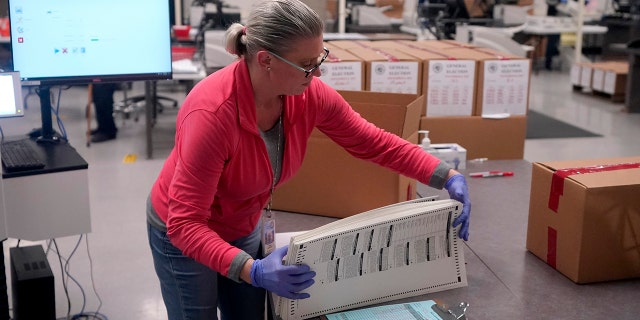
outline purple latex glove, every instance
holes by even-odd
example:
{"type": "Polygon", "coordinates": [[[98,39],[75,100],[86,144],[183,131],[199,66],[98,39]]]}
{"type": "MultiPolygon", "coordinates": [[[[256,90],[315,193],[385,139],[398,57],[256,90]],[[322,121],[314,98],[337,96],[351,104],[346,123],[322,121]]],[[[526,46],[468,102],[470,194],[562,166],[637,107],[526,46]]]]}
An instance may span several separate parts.
{"type": "Polygon", "coordinates": [[[459,231],[459,237],[467,241],[469,236],[469,219],[471,207],[471,204],[469,196],[467,183],[465,177],[461,174],[456,174],[447,180],[445,187],[449,194],[451,199],[457,200],[463,204],[462,212],[455,220],[452,227],[456,227],[461,224],[462,225],[459,231]]]}
{"type": "Polygon", "coordinates": [[[275,293],[280,296],[291,299],[303,299],[311,297],[308,293],[301,293],[299,292],[311,286],[314,282],[313,278],[317,274],[306,265],[286,265],[282,264],[283,257],[287,254],[288,246],[284,246],[275,250],[263,259],[255,260],[251,268],[250,275],[253,286],[262,288],[275,293]]]}

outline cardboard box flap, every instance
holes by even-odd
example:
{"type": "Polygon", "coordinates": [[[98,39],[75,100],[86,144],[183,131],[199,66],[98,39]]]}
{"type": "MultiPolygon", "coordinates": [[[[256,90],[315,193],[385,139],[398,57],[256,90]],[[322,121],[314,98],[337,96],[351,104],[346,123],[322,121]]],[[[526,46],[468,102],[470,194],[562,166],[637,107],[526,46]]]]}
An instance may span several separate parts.
{"type": "Polygon", "coordinates": [[[330,62],[328,63],[334,62],[355,61],[361,61],[360,58],[354,55],[348,51],[343,49],[330,49],[330,51],[326,61],[324,62],[330,62]]]}
{"type": "Polygon", "coordinates": [[[375,104],[355,102],[350,105],[359,112],[361,116],[377,126],[387,131],[402,137],[407,138],[403,135],[409,135],[416,131],[419,124],[416,120],[415,130],[409,133],[404,130],[406,122],[406,114],[405,106],[401,105],[381,104],[375,104]]]}
{"type": "Polygon", "coordinates": [[[386,61],[390,62],[405,61],[416,61],[416,58],[410,55],[395,49],[387,48],[360,47],[356,48],[350,48],[347,50],[366,61],[386,61]]]}
{"type": "Polygon", "coordinates": [[[377,126],[385,130],[401,137],[407,139],[419,129],[420,114],[421,108],[424,103],[424,96],[413,95],[409,94],[396,94],[372,92],[352,91],[338,91],[361,116],[377,126]]]}

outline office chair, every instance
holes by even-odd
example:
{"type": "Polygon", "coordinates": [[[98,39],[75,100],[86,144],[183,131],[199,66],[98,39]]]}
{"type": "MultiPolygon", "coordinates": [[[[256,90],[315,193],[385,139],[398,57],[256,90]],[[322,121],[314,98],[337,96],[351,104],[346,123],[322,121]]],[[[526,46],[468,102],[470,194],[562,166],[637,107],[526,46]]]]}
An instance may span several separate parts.
{"type": "MultiPolygon", "coordinates": [[[[146,104],[145,95],[139,95],[131,97],[128,97],[127,93],[132,87],[132,82],[124,82],[119,85],[123,92],[124,99],[114,104],[113,113],[114,117],[122,115],[123,121],[133,117],[134,121],[138,122],[140,114],[144,114],[146,104]]],[[[156,95],[156,109],[158,113],[161,113],[164,108],[170,106],[174,108],[178,107],[178,101],[168,97],[156,95]]]]}

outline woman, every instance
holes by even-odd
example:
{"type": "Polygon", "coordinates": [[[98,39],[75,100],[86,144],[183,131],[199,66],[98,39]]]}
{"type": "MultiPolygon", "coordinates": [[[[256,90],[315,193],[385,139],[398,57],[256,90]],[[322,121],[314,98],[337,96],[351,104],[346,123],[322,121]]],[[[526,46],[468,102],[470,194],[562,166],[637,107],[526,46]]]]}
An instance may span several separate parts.
{"type": "Polygon", "coordinates": [[[175,145],[151,191],[148,203],[149,239],[166,306],[170,319],[216,319],[216,306],[224,319],[263,319],[265,289],[292,299],[307,298],[308,294],[300,292],[313,284],[314,273],[306,265],[284,266],[280,262],[288,247],[279,248],[261,260],[261,209],[270,206],[270,197],[275,187],[290,179],[301,166],[309,136],[316,126],[354,156],[380,164],[436,188],[446,187],[452,197],[464,203],[463,214],[453,225],[462,224],[460,236],[467,239],[470,204],[464,177],[417,146],[375,127],[355,113],[338,93],[316,78],[320,75],[319,66],[329,53],[323,46],[323,24],[316,13],[298,0],[267,0],[254,5],[246,26],[234,23],[227,31],[227,50],[241,58],[198,83],[186,99],[177,117],[175,145]]]}

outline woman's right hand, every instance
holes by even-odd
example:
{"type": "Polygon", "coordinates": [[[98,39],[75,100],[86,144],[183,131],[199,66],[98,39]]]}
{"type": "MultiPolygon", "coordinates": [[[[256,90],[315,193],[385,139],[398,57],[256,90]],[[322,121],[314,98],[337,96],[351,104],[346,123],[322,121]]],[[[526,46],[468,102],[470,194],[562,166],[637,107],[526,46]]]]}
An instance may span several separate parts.
{"type": "Polygon", "coordinates": [[[288,250],[288,246],[284,246],[275,250],[265,258],[256,260],[252,263],[250,274],[252,285],[256,287],[260,287],[275,293],[280,296],[291,299],[303,299],[311,297],[308,293],[299,292],[311,286],[314,282],[313,278],[317,274],[306,265],[284,265],[282,261],[288,250]]]}

